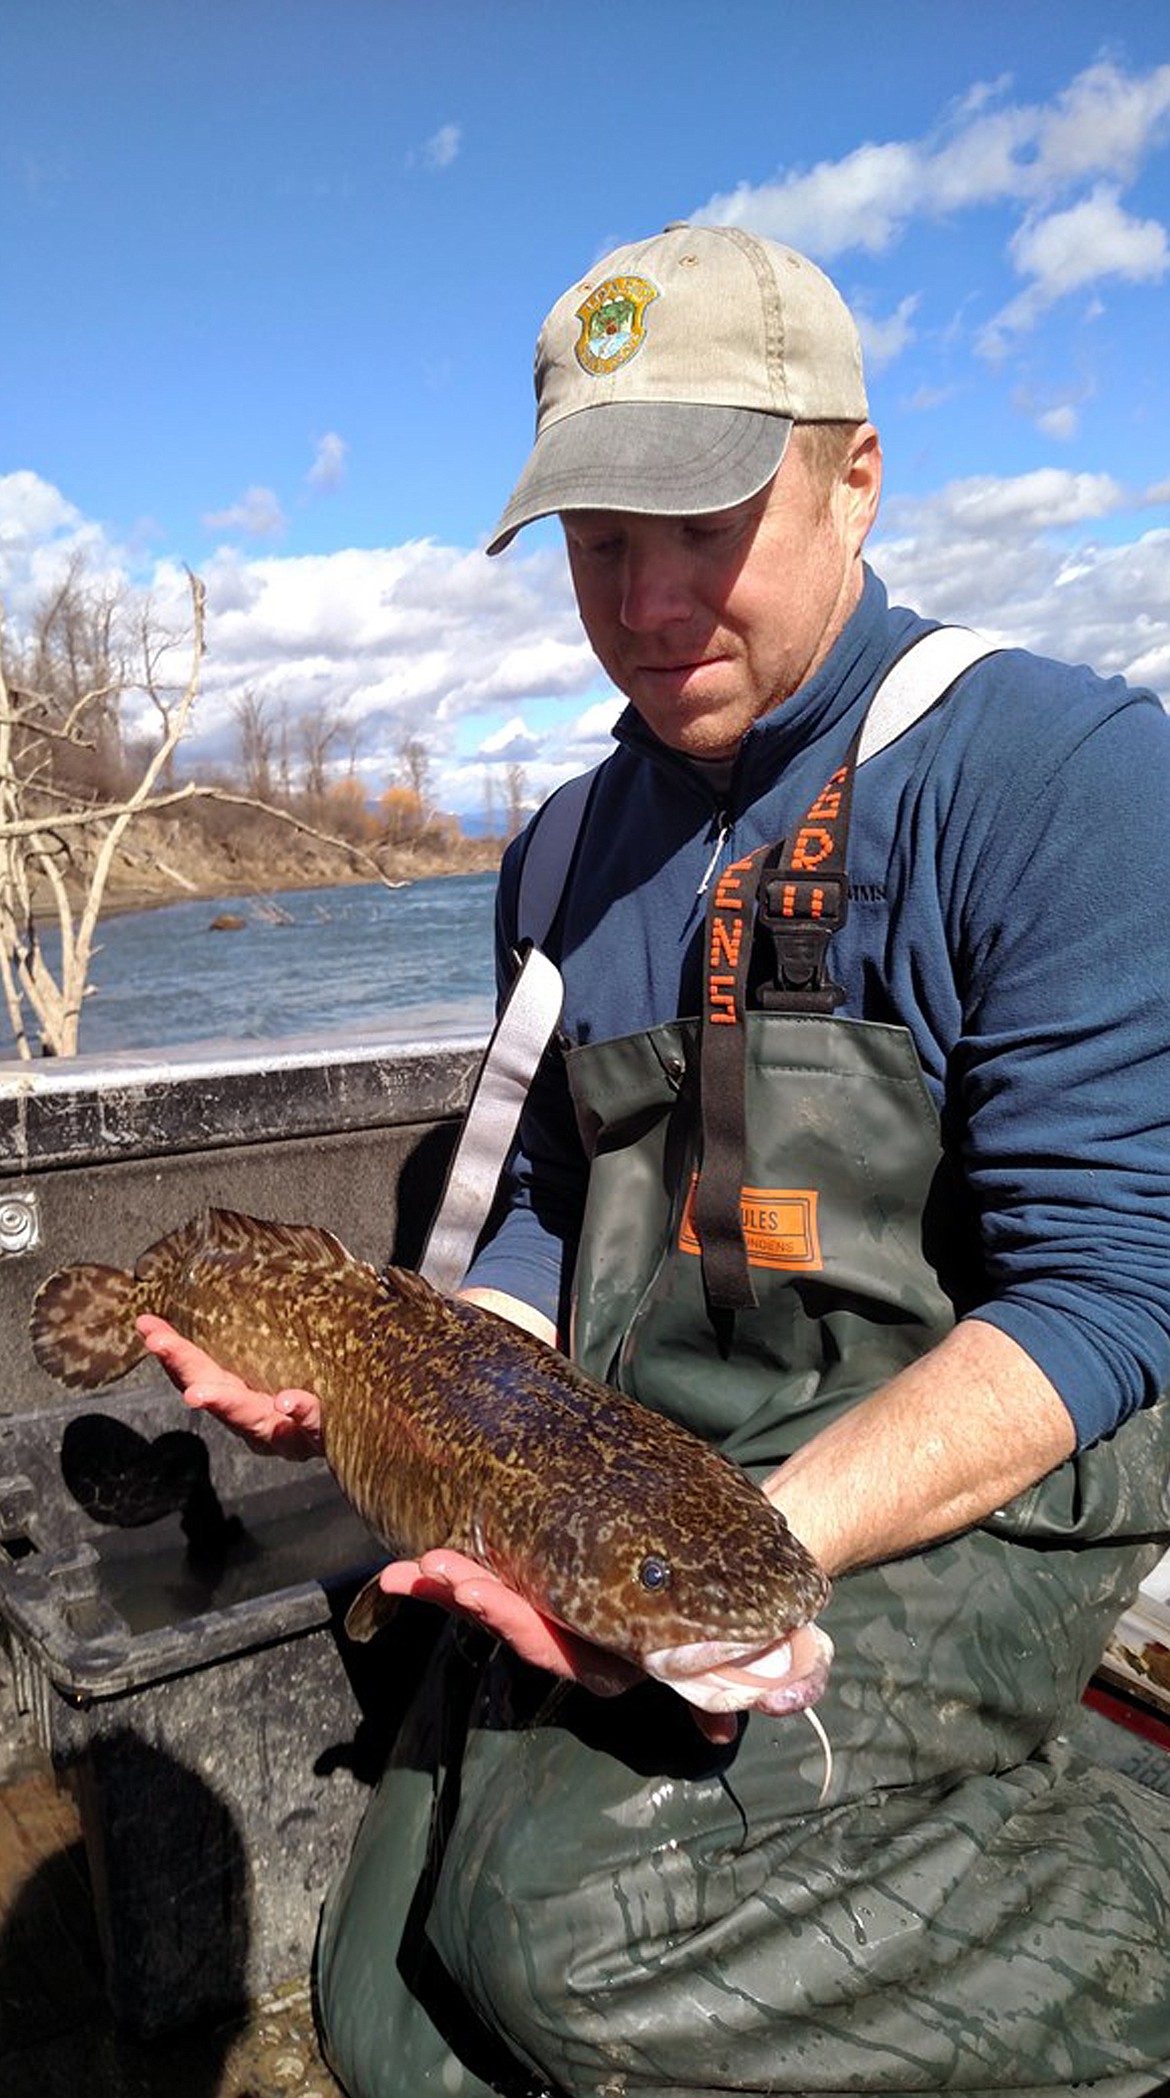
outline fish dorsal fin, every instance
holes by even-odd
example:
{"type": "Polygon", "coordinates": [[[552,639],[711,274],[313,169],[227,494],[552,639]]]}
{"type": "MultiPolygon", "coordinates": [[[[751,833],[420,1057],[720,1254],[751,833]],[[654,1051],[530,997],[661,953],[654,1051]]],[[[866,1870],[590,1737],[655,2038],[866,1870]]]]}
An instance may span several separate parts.
{"type": "Polygon", "coordinates": [[[206,1217],[199,1214],[144,1250],[135,1262],[134,1273],[139,1281],[156,1281],[180,1272],[205,1243],[206,1231],[206,1217]]]}
{"type": "Polygon", "coordinates": [[[288,1258],[317,1269],[330,1267],[350,1270],[368,1265],[355,1258],[334,1234],[319,1226],[264,1219],[226,1209],[212,1208],[205,1215],[202,1243],[207,1250],[222,1253],[238,1252],[253,1255],[262,1252],[275,1261],[288,1258]]]}
{"type": "Polygon", "coordinates": [[[198,1215],[146,1250],[139,1258],[134,1273],[143,1282],[195,1271],[206,1261],[218,1268],[262,1260],[274,1267],[295,1264],[299,1269],[319,1275],[331,1273],[361,1274],[373,1281],[374,1268],[354,1257],[336,1236],[319,1226],[259,1218],[245,1213],[213,1207],[198,1215]]]}

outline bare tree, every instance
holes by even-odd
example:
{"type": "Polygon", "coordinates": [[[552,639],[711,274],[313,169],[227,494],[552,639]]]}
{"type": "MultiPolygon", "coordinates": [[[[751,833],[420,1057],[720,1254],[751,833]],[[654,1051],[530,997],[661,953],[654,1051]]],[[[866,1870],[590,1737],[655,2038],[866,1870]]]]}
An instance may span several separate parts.
{"type": "Polygon", "coordinates": [[[424,826],[429,812],[429,775],[430,759],[426,744],[417,736],[405,736],[398,746],[398,757],[405,785],[415,795],[424,826]]]}
{"type": "Polygon", "coordinates": [[[172,789],[175,783],[174,759],[179,737],[170,734],[174,711],[184,700],[186,667],[178,680],[168,679],[165,674],[168,657],[175,655],[183,646],[186,636],[168,632],[159,620],[149,595],[140,602],[135,621],[138,660],[141,667],[139,681],[140,689],[149,699],[159,722],[159,733],[166,752],[160,776],[164,789],[172,789]]]}
{"type": "MultiPolygon", "coordinates": [[[[260,800],[272,799],[274,761],[278,751],[278,725],[272,715],[271,695],[257,695],[251,687],[245,689],[233,703],[232,712],[239,731],[243,774],[245,790],[260,800]]],[[[287,724],[285,720],[285,768],[287,773],[287,724]]]]}
{"type": "Polygon", "coordinates": [[[393,847],[400,848],[417,844],[423,828],[423,813],[414,790],[409,787],[395,784],[387,788],[379,799],[378,812],[385,842],[393,847]]]}
{"type": "Polygon", "coordinates": [[[96,651],[77,571],[72,570],[69,591],[60,591],[34,633],[30,662],[50,679],[45,691],[10,682],[3,670],[3,630],[0,624],[0,983],[18,1055],[32,1057],[29,1018],[38,1023],[43,1054],[75,1054],[96,928],[115,854],[129,824],[145,809],[159,805],[156,788],[183,733],[197,692],[204,645],[204,586],[190,572],[191,624],[189,676],[178,700],[163,711],[161,732],[133,788],[118,801],[77,803],[68,760],[110,749],[110,733],[125,686],[113,667],[112,625],[99,605],[96,651]],[[56,977],[46,962],[39,931],[38,912],[47,894],[60,932],[61,958],[56,977]],[[57,660],[52,643],[64,635],[68,685],[63,695],[55,683],[57,660]],[[85,668],[99,673],[99,683],[84,687],[85,668]]]}
{"type": "Polygon", "coordinates": [[[301,715],[297,724],[301,750],[304,761],[303,789],[306,802],[310,809],[321,809],[327,794],[327,769],[330,752],[350,728],[339,705],[323,704],[314,710],[301,715]]]}
{"type": "Polygon", "coordinates": [[[37,608],[15,669],[42,728],[57,737],[51,768],[59,784],[86,798],[117,792],[121,784],[121,703],[127,680],[126,654],[130,644],[126,595],[122,587],[88,579],[82,554],[74,553],[61,580],[37,608]]]}
{"type": "Polygon", "coordinates": [[[514,762],[507,765],[506,776],[507,816],[507,836],[509,840],[515,837],[522,827],[525,819],[527,788],[526,777],[522,766],[514,762]]]}
{"type": "Polygon", "coordinates": [[[280,798],[287,805],[292,799],[292,775],[289,718],[287,702],[282,699],[280,703],[277,754],[277,782],[280,798]]]}

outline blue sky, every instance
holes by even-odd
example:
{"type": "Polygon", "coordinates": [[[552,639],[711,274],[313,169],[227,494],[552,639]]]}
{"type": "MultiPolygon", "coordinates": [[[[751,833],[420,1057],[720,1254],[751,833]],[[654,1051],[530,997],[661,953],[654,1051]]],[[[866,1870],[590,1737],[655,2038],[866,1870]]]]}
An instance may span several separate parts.
{"type": "Polygon", "coordinates": [[[1170,689],[1170,12],[1165,0],[1009,6],[998,0],[823,0],[815,9],[778,0],[628,0],[624,10],[564,9],[540,0],[202,0],[0,0],[0,227],[5,317],[0,336],[0,585],[15,629],[74,552],[177,618],[184,561],[208,579],[209,653],[190,754],[231,756],[235,701],[245,689],[289,710],[336,709],[373,794],[394,777],[404,736],[427,740],[435,798],[470,813],[483,808],[486,776],[520,762],[533,795],[599,755],[614,702],[577,628],[555,526],[539,527],[490,564],[481,551],[530,442],[532,342],[546,306],[606,248],[683,216],[728,220],[792,241],[827,267],[859,314],[888,476],[873,558],[898,598],[1170,689]]]}

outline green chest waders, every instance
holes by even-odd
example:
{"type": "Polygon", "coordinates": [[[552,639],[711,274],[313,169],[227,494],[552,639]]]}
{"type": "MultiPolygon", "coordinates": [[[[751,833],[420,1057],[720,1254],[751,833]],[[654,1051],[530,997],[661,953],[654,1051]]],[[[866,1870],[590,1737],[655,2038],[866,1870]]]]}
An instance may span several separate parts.
{"type": "MultiPolygon", "coordinates": [[[[1170,1802],[1075,1758],[1060,1736],[1120,1608],[1160,1551],[1170,1434],[1159,1406],[965,1536],[839,1580],[823,1620],[837,1657],[819,1712],[834,1747],[833,1782],[822,1806],[820,1748],[801,1718],[748,1718],[734,1747],[712,1751],[672,1693],[653,1685],[609,1702],[558,1692],[500,1655],[479,1680],[459,1638],[405,1731],[322,1925],[319,1983],[330,2052],[356,2098],[555,2091],[576,2098],[706,2098],[709,2093],[1009,2093],[1058,2098],[1080,2088],[1121,2098],[1162,2090],[1170,2077],[1170,1802]]],[[[792,891],[790,858],[771,871],[770,909],[795,908],[778,944],[792,1010],[739,1011],[736,1068],[710,1039],[720,996],[744,1002],[748,966],[731,930],[712,937],[705,1024],[679,1023],[570,1052],[570,1078],[592,1169],[578,1275],[575,1351],[590,1369],[697,1428],[758,1474],[946,1334],[971,1272],[967,1224],[908,1035],[798,1003],[824,992],[823,942],[801,945],[815,898],[792,891]],[[719,1092],[718,1129],[700,1144],[696,1092],[719,1092]]]]}

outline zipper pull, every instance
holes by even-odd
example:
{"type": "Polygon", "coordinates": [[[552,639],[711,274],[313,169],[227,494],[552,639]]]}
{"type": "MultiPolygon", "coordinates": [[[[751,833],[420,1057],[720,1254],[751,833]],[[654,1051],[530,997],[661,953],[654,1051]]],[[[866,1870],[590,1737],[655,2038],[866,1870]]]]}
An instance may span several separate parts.
{"type": "Polygon", "coordinates": [[[722,853],[731,833],[731,825],[727,812],[721,809],[717,813],[718,832],[712,854],[696,891],[696,896],[700,898],[705,895],[722,853]]]}

